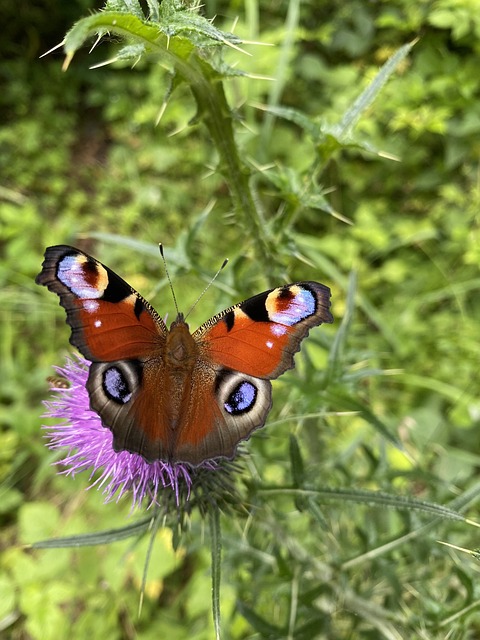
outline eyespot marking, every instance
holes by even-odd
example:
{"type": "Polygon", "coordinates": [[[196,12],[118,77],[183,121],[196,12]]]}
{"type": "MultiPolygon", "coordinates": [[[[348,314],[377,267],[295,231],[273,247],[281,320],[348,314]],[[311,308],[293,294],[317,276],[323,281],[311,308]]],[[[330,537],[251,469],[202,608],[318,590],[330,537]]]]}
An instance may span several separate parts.
{"type": "Polygon", "coordinates": [[[107,396],[114,401],[121,404],[126,404],[132,398],[132,393],[129,387],[128,381],[122,372],[118,367],[113,366],[103,371],[103,387],[107,396]]]}
{"type": "Polygon", "coordinates": [[[288,287],[273,291],[269,296],[266,303],[267,308],[269,312],[269,317],[271,321],[288,326],[292,326],[313,315],[316,310],[316,301],[315,297],[311,291],[303,286],[293,285],[288,287]]]}
{"type": "Polygon", "coordinates": [[[72,293],[82,300],[87,300],[101,298],[108,283],[108,276],[105,270],[101,266],[82,255],[70,255],[66,254],[58,263],[57,270],[57,277],[72,293]]]}
{"type": "Polygon", "coordinates": [[[238,415],[250,411],[253,407],[256,401],[257,393],[257,388],[251,383],[245,380],[243,380],[235,387],[228,397],[224,405],[226,411],[232,415],[238,415]]]}

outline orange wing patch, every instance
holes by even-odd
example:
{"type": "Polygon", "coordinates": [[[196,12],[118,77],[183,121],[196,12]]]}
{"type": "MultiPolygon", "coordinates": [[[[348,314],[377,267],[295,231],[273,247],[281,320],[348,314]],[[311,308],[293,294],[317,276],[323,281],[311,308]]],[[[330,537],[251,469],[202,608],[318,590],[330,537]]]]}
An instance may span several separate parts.
{"type": "Polygon", "coordinates": [[[198,329],[194,334],[194,338],[198,339],[202,349],[215,363],[259,378],[272,379],[277,377],[286,370],[294,366],[293,355],[299,350],[301,341],[307,335],[310,327],[334,321],[329,310],[330,290],[323,285],[313,282],[301,282],[274,289],[249,299],[227,310],[198,329]]]}
{"type": "Polygon", "coordinates": [[[73,327],[74,332],[80,331],[78,338],[79,344],[75,343],[81,351],[88,350],[90,357],[102,361],[111,361],[134,358],[145,358],[152,355],[155,350],[155,343],[164,343],[166,339],[159,334],[158,326],[152,317],[145,309],[137,317],[135,313],[136,296],[132,295],[120,302],[108,302],[101,300],[77,300],[76,305],[79,309],[79,327],[73,327]]]}
{"type": "Polygon", "coordinates": [[[272,322],[258,322],[250,319],[239,307],[234,310],[234,326],[229,330],[226,322],[221,320],[209,330],[205,337],[204,348],[208,350],[209,357],[215,362],[227,367],[256,377],[267,378],[276,370],[289,341],[289,328],[272,322]]]}

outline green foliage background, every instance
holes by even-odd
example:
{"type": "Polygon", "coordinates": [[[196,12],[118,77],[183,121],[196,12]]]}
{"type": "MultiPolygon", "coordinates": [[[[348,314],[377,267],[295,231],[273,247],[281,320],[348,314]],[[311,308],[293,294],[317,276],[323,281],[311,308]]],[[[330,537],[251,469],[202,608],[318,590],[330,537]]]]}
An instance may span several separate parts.
{"type": "Polygon", "coordinates": [[[233,30],[241,38],[275,46],[242,45],[251,56],[223,46],[223,61],[254,76],[222,79],[230,107],[241,165],[249,175],[260,227],[235,207],[230,183],[187,84],[171,87],[166,70],[149,57],[134,66],[124,61],[90,71],[89,67],[115,56],[120,41],[112,35],[90,53],[83,47],[63,74],[60,51],[40,60],[38,56],[61,41],[73,22],[99,7],[89,0],[63,3],[45,0],[29,7],[5,2],[0,95],[0,284],[0,485],[0,636],[13,639],[102,638],[212,638],[209,538],[197,514],[176,552],[168,528],[157,535],[141,617],[137,613],[147,539],[79,550],[31,551],[21,546],[40,539],[122,526],[130,518],[128,501],[103,506],[101,493],[83,491],[88,479],[57,477],[39,427],[50,367],[70,352],[67,326],[55,299],[33,284],[46,245],[68,243],[84,248],[120,273],[163,314],[174,311],[155,245],[163,242],[181,309],[187,309],[226,255],[231,264],[190,317],[193,327],[228,305],[287,280],[314,279],[331,286],[335,325],[313,331],[297,358],[297,368],[276,382],[268,428],[251,439],[240,483],[250,516],[224,519],[222,590],[223,638],[475,638],[480,634],[478,562],[436,543],[440,539],[470,550],[477,546],[477,530],[465,522],[433,520],[425,514],[342,499],[340,490],[376,490],[456,507],[476,521],[479,489],[479,296],[480,17],[476,0],[356,2],[206,2],[201,11],[218,29],[233,30]],[[401,46],[419,36],[417,43],[348,137],[335,137],[336,127],[388,58],[401,46]],[[331,500],[291,491],[335,489],[331,500]]]}

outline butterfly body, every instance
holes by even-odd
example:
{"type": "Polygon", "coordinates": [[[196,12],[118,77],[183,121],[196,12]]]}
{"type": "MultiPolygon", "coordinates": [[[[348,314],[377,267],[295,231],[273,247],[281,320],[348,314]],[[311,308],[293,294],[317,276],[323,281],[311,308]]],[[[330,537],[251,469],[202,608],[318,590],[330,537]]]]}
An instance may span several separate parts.
{"type": "Polygon", "coordinates": [[[72,332],[70,340],[91,363],[87,385],[92,410],[98,413],[104,426],[113,431],[113,448],[139,454],[149,462],[159,460],[197,465],[216,457],[233,457],[238,443],[248,438],[254,430],[263,426],[272,403],[270,381],[294,365],[293,357],[311,327],[333,319],[329,311],[329,289],[323,285],[313,282],[294,283],[262,293],[221,312],[192,333],[180,312],[169,329],[151,305],[109,268],[75,248],[61,245],[47,248],[42,270],[35,281],[58,294],[72,332]]]}

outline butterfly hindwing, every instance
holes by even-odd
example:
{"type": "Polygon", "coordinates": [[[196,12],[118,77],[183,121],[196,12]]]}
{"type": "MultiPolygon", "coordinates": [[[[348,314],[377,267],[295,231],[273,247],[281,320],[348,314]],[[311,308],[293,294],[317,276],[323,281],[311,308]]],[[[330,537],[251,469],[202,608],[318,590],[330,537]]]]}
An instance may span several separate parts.
{"type": "Polygon", "coordinates": [[[248,439],[253,431],[264,425],[266,417],[271,407],[271,382],[222,368],[212,369],[212,364],[200,359],[194,372],[192,389],[189,398],[187,412],[176,443],[176,451],[179,458],[198,464],[203,460],[219,457],[233,458],[239,442],[248,439]],[[209,387],[204,387],[205,375],[210,375],[209,387]]]}
{"type": "Polygon", "coordinates": [[[144,362],[132,360],[103,363],[93,363],[90,368],[87,384],[92,409],[100,415],[103,424],[113,432],[113,446],[116,451],[126,450],[132,453],[138,453],[149,462],[175,459],[175,449],[172,440],[173,431],[169,422],[168,409],[170,398],[167,382],[168,376],[161,358],[144,362]]]}

